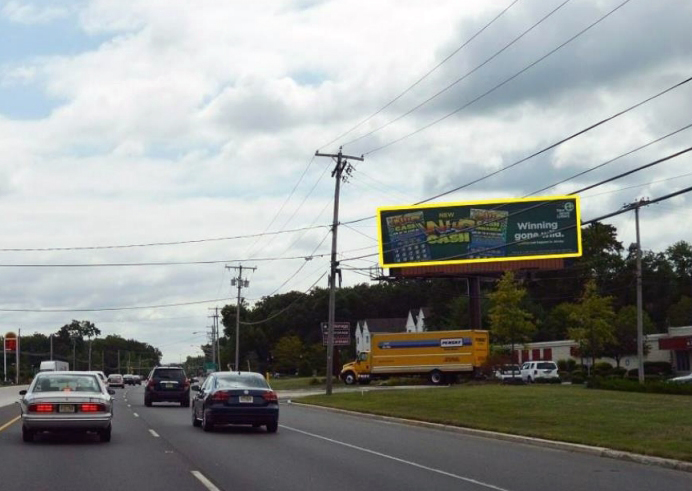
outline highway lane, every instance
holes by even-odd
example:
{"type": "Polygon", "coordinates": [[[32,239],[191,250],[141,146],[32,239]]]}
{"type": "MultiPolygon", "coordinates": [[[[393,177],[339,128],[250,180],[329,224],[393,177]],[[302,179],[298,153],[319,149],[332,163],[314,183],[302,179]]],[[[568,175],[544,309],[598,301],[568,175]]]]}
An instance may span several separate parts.
{"type": "MultiPolygon", "coordinates": [[[[117,390],[112,439],[111,443],[101,443],[96,435],[42,435],[35,443],[23,443],[21,436],[21,421],[16,421],[0,431],[0,490],[5,491],[54,491],[64,489],[79,491],[167,490],[187,490],[204,491],[206,487],[191,473],[196,470],[194,465],[159,438],[153,436],[144,422],[139,419],[123,399],[124,390],[117,390]]],[[[0,429],[20,414],[17,405],[0,407],[0,429]]]]}
{"type": "Polygon", "coordinates": [[[130,402],[142,419],[177,451],[193,462],[221,489],[259,489],[344,490],[372,488],[382,491],[407,489],[536,491],[575,490],[595,489],[607,491],[663,489],[673,491],[692,490],[692,474],[586,455],[379,421],[364,417],[345,415],[314,408],[282,404],[279,431],[276,435],[267,434],[263,428],[230,427],[211,434],[191,426],[189,409],[167,404],[143,407],[142,388],[129,389],[130,402]]]}
{"type": "MultiPolygon", "coordinates": [[[[100,443],[95,436],[47,436],[32,444],[23,444],[18,421],[0,432],[0,490],[107,489],[146,489],[205,490],[191,472],[198,471],[220,490],[333,490],[376,489],[380,491],[398,491],[410,489],[540,491],[572,490],[639,491],[655,489],[679,491],[692,489],[692,474],[597,457],[374,420],[370,418],[339,414],[320,409],[282,404],[279,433],[269,435],[264,428],[231,427],[209,434],[191,425],[190,409],[171,404],[161,404],[148,408],[143,405],[143,387],[118,390],[112,443],[100,443]]],[[[0,428],[18,414],[16,406],[0,407],[0,428]]]]}

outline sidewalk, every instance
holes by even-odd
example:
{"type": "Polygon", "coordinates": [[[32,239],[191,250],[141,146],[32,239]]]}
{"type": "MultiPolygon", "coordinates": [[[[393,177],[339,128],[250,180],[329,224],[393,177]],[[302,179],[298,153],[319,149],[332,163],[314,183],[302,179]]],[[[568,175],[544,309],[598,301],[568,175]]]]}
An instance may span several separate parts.
{"type": "Polygon", "coordinates": [[[30,386],[26,385],[20,385],[18,386],[12,386],[0,387],[0,407],[2,407],[14,404],[20,398],[19,391],[27,389],[30,386]]]}

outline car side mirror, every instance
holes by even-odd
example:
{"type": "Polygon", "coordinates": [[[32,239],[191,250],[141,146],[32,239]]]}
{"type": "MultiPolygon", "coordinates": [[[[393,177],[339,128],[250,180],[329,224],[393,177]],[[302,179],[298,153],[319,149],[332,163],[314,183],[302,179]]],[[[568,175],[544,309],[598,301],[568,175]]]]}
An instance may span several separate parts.
{"type": "Polygon", "coordinates": [[[116,394],[115,390],[109,388],[108,391],[108,392],[110,395],[114,395],[116,394]]]}
{"type": "Polygon", "coordinates": [[[199,392],[201,389],[199,385],[198,384],[194,384],[190,386],[192,391],[199,392]]]}
{"type": "Polygon", "coordinates": [[[19,390],[19,395],[23,395],[22,396],[27,394],[27,390],[21,390],[20,392],[19,390]]]}

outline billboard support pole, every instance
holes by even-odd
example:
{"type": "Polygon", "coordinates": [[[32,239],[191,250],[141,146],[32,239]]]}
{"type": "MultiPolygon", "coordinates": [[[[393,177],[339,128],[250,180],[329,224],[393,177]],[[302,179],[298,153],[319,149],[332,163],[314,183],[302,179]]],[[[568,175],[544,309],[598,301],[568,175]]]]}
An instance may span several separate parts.
{"type": "Polygon", "coordinates": [[[482,328],[481,315],[481,301],[480,278],[477,276],[472,276],[468,278],[469,298],[469,305],[470,327],[474,330],[479,330],[482,328]]]}
{"type": "Polygon", "coordinates": [[[331,261],[329,279],[329,302],[327,354],[326,395],[332,395],[333,362],[334,340],[335,302],[335,287],[336,275],[338,271],[338,263],[336,259],[337,247],[337,237],[339,206],[340,184],[345,170],[347,176],[351,174],[352,168],[348,162],[348,159],[363,161],[363,156],[359,157],[344,155],[343,156],[341,146],[337,154],[327,154],[316,152],[314,156],[323,157],[329,157],[336,160],[336,165],[331,176],[335,178],[335,188],[332,231],[331,261]]]}
{"type": "Polygon", "coordinates": [[[3,374],[4,372],[4,382],[7,383],[7,362],[6,343],[6,339],[7,338],[3,337],[3,351],[4,369],[3,374]]]}

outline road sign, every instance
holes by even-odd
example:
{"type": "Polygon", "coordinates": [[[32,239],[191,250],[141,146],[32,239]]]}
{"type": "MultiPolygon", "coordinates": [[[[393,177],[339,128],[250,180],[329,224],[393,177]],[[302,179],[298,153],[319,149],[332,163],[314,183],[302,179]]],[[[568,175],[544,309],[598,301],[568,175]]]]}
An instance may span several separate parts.
{"type": "MultiPolygon", "coordinates": [[[[350,327],[350,323],[346,322],[334,322],[334,346],[348,346],[351,344],[350,327]]],[[[321,325],[323,337],[323,345],[327,347],[328,341],[328,322],[322,322],[321,325]]]]}
{"type": "Polygon", "coordinates": [[[5,335],[4,341],[5,345],[5,350],[8,351],[15,351],[17,348],[17,337],[16,333],[12,332],[7,332],[5,335]]]}

